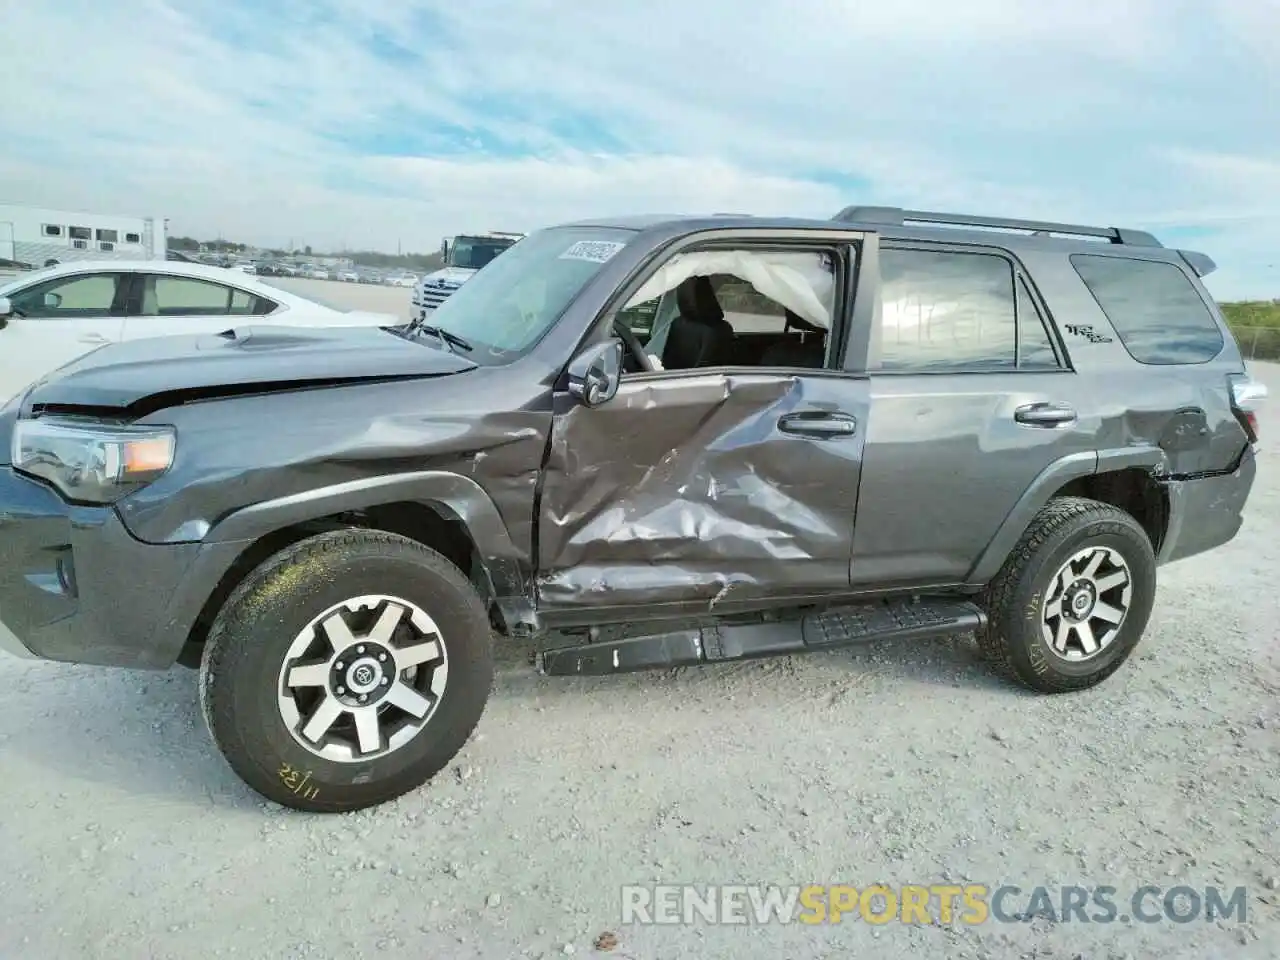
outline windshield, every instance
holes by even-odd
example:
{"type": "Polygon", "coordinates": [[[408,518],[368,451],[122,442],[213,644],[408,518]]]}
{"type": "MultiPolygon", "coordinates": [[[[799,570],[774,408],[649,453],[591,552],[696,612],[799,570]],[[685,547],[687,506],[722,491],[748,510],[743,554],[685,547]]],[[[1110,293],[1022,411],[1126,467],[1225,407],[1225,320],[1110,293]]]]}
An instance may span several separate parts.
{"type": "Polygon", "coordinates": [[[532,347],[552,327],[569,304],[607,261],[635,237],[634,231],[597,227],[557,227],[534,232],[468,281],[431,313],[424,322],[463,339],[474,349],[467,357],[480,362],[504,363],[532,347]]]}
{"type": "Polygon", "coordinates": [[[483,267],[512,245],[512,241],[459,237],[454,240],[448,255],[448,265],[477,270],[483,267]]]}

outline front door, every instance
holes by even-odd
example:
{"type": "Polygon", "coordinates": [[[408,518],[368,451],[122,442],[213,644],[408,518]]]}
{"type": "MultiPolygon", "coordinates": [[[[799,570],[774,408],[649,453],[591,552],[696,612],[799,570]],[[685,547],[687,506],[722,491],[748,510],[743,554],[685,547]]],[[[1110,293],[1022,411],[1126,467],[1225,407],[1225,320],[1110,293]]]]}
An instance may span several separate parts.
{"type": "MultiPolygon", "coordinates": [[[[549,623],[588,622],[606,611],[643,607],[644,615],[725,612],[769,602],[846,592],[869,398],[868,379],[845,371],[835,346],[795,350],[787,332],[786,301],[812,314],[819,299],[829,298],[830,342],[836,345],[849,307],[844,274],[852,272],[855,249],[813,250],[814,263],[837,273],[814,298],[794,297],[803,274],[784,259],[753,258],[750,250],[706,254],[707,271],[718,274],[717,303],[701,301],[702,316],[677,318],[675,324],[705,324],[707,337],[718,337],[733,365],[672,369],[682,351],[667,345],[665,369],[625,373],[615,398],[592,409],[563,396],[555,418],[538,513],[538,601],[549,623]],[[783,301],[775,303],[752,284],[772,289],[783,301]],[[726,274],[731,269],[756,278],[752,283],[726,274]]],[[[703,277],[697,262],[687,261],[678,275],[703,277]]],[[[698,342],[699,329],[680,333],[683,341],[698,342]]],[[[652,313],[638,310],[648,324],[652,313]]]]}
{"type": "Polygon", "coordinates": [[[8,294],[15,313],[0,320],[0,403],[10,398],[36,379],[101,346],[119,341],[122,335],[124,299],[127,286],[123,273],[94,272],[55,277],[8,294]]]}

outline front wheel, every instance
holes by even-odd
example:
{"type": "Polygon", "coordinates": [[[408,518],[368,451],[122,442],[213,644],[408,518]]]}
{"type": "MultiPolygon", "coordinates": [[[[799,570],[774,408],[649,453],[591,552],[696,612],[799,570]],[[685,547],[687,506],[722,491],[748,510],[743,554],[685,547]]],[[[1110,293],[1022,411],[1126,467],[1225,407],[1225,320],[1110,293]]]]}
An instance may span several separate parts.
{"type": "Polygon", "coordinates": [[[212,738],[235,772],[261,795],[288,807],[315,812],[343,812],[381,804],[421,785],[443,768],[461,749],[478,723],[492,686],[493,666],[490,624],[478,594],[461,572],[441,555],[410,539],[378,531],[348,530],[322,534],[285,549],[252,572],[229,597],[210,630],[201,662],[199,697],[212,738]]]}
{"type": "Polygon", "coordinates": [[[1055,498],[1037,515],[983,595],[990,622],[977,638],[985,655],[1001,671],[1037,692],[1058,693],[1088,688],[1105,680],[1127,660],[1144,632],[1152,610],[1156,587],[1156,562],[1152,545],[1144,529],[1131,515],[1111,505],[1079,497],[1055,498]]]}

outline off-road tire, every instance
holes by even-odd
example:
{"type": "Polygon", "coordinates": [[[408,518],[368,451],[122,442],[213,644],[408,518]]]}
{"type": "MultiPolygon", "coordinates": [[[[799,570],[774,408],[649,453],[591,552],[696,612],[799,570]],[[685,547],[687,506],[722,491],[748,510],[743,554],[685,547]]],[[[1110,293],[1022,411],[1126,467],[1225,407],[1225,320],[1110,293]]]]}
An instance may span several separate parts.
{"type": "Polygon", "coordinates": [[[282,550],[251,572],[231,594],[212,624],[202,655],[199,679],[200,704],[212,739],[236,774],[259,794],[286,807],[313,812],[344,812],[382,804],[422,785],[444,768],[466,743],[480,719],[491,690],[494,672],[491,629],[484,605],[470,581],[442,555],[413,540],[380,531],[350,529],[318,535],[282,550]],[[391,593],[424,608],[437,623],[448,654],[448,679],[439,703],[424,729],[398,750],[365,762],[336,762],[314,755],[293,738],[277,708],[277,686],[283,660],[293,639],[310,620],[329,607],[360,595],[391,593]],[[308,777],[305,789],[291,788],[283,771],[295,771],[308,777]]]}
{"type": "Polygon", "coordinates": [[[976,635],[983,654],[998,672],[1040,693],[1061,693],[1081,690],[1098,684],[1113,674],[1127,660],[1141,638],[1149,620],[1156,593],[1156,561],[1151,541],[1142,526],[1129,514],[1112,505],[1080,497],[1061,497],[1053,500],[1038,513],[980,599],[989,617],[987,626],[976,635]],[[1075,552],[1091,545],[1111,547],[1120,553],[1131,571],[1132,594],[1127,614],[1115,638],[1095,659],[1073,664],[1055,655],[1041,634],[1043,599],[1057,570],[1075,552]]]}

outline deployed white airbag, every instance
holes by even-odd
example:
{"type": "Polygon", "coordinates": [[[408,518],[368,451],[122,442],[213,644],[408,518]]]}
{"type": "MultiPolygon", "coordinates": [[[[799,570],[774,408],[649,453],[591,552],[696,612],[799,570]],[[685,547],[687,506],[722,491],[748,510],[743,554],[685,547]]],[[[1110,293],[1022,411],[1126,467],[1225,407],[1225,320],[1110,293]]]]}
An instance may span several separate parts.
{"type": "Polygon", "coordinates": [[[727,250],[723,251],[703,251],[677,255],[665,264],[635,293],[626,306],[631,307],[661,296],[692,276],[732,275],[749,283],[761,294],[788,308],[803,319],[829,330],[834,302],[834,271],[828,255],[815,252],[796,253],[764,251],[727,250]]]}

